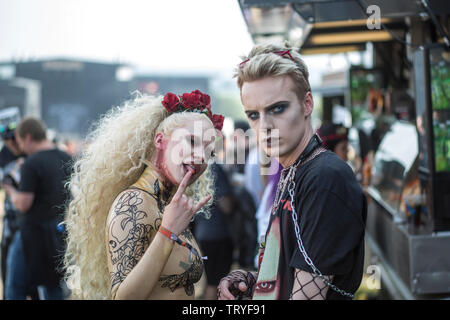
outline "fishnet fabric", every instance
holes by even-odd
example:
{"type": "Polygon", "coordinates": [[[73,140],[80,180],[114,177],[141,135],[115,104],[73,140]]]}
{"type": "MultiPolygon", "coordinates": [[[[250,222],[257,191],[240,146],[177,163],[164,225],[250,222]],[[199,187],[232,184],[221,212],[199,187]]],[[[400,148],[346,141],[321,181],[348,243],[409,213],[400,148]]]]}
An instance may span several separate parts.
{"type": "MultiPolygon", "coordinates": [[[[328,286],[321,278],[314,274],[300,270],[296,269],[294,277],[294,283],[291,295],[290,296],[290,300],[326,300],[326,296],[328,291],[328,286]]],[[[327,280],[331,282],[334,276],[324,276],[327,280]]]]}
{"type": "MultiPolygon", "coordinates": [[[[242,270],[235,270],[225,277],[221,279],[220,283],[224,280],[228,280],[230,284],[229,290],[238,300],[245,299],[243,300],[251,299],[256,281],[255,277],[249,272],[242,270]],[[239,291],[239,285],[242,281],[246,286],[248,288],[246,292],[239,291]]],[[[219,288],[217,295],[219,299],[221,293],[219,288]]]]}

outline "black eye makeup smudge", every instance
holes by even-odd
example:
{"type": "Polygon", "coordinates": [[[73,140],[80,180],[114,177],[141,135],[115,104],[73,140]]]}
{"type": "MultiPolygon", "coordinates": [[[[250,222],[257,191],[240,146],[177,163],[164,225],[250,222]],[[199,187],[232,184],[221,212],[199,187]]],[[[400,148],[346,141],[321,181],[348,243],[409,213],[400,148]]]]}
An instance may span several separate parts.
{"type": "Polygon", "coordinates": [[[281,113],[286,109],[288,108],[289,104],[287,103],[281,103],[279,104],[274,106],[268,110],[272,113],[277,114],[281,113]]]}
{"type": "Polygon", "coordinates": [[[247,112],[247,116],[250,120],[254,120],[258,119],[259,116],[258,113],[254,112],[249,112],[248,114],[247,112]]]}

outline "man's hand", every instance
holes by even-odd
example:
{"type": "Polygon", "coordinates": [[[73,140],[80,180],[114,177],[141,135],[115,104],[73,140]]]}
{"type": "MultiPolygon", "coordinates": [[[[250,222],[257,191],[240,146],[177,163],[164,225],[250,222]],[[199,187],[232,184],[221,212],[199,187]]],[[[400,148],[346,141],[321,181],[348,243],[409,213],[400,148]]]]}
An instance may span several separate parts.
{"type": "Polygon", "coordinates": [[[249,272],[244,271],[240,270],[237,270],[232,272],[227,276],[221,279],[218,288],[218,300],[235,300],[237,296],[242,296],[247,298],[251,298],[254,284],[256,283],[255,276],[249,272]]]}

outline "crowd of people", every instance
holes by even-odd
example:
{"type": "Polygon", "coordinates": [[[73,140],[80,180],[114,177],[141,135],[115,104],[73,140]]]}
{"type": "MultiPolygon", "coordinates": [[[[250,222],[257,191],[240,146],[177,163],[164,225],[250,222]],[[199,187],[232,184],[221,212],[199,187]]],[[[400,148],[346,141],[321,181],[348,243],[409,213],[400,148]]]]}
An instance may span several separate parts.
{"type": "Polygon", "coordinates": [[[64,209],[70,194],[64,185],[71,173],[71,156],[57,148],[55,144],[47,138],[47,131],[45,125],[37,118],[25,118],[16,126],[10,124],[3,135],[4,146],[1,151],[1,166],[3,170],[3,177],[2,186],[6,192],[4,210],[2,242],[2,276],[4,292],[4,298],[9,300],[38,299],[64,299],[63,271],[59,262],[64,252],[64,229],[61,224],[64,219],[64,209]]]}
{"type": "Polygon", "coordinates": [[[229,135],[222,132],[224,117],[211,112],[210,96],[197,90],[180,95],[168,93],[162,97],[140,95],[112,110],[98,123],[89,136],[89,143],[79,155],[72,157],[47,138],[45,125],[39,119],[25,118],[16,126],[9,126],[3,136],[4,146],[0,153],[0,165],[4,171],[2,185],[6,193],[2,239],[2,275],[5,299],[193,299],[332,299],[351,298],[361,282],[364,251],[365,197],[350,167],[345,163],[348,150],[348,129],[339,124],[324,123],[315,133],[310,122],[314,104],[308,82],[308,71],[298,53],[292,47],[267,45],[255,47],[237,68],[236,74],[247,120],[234,121],[234,131],[229,135]],[[195,287],[205,273],[206,285],[200,296],[195,294],[195,287]],[[305,247],[298,247],[300,236],[305,247]],[[223,148],[216,148],[219,140],[223,143],[223,148]]]}

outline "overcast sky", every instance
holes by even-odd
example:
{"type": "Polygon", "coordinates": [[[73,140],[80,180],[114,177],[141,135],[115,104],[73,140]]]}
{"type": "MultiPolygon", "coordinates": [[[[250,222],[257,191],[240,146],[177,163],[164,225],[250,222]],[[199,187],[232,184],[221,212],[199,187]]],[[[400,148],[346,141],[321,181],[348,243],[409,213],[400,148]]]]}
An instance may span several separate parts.
{"type": "Polygon", "coordinates": [[[196,70],[203,69],[230,69],[239,62],[239,56],[251,49],[252,41],[241,13],[237,0],[64,0],[0,0],[0,61],[48,57],[70,57],[100,60],[127,62],[148,68],[177,70],[178,69],[196,70]]]}
{"type": "MultiPolygon", "coordinates": [[[[0,0],[0,62],[15,60],[24,60],[61,57],[110,62],[130,63],[148,72],[195,73],[209,73],[219,71],[223,74],[230,74],[239,61],[239,57],[249,51],[253,44],[237,0],[0,0]]],[[[313,85],[319,82],[322,72],[342,69],[348,64],[342,55],[332,57],[324,56],[306,57],[305,60],[310,70],[310,80],[313,85]]]]}

